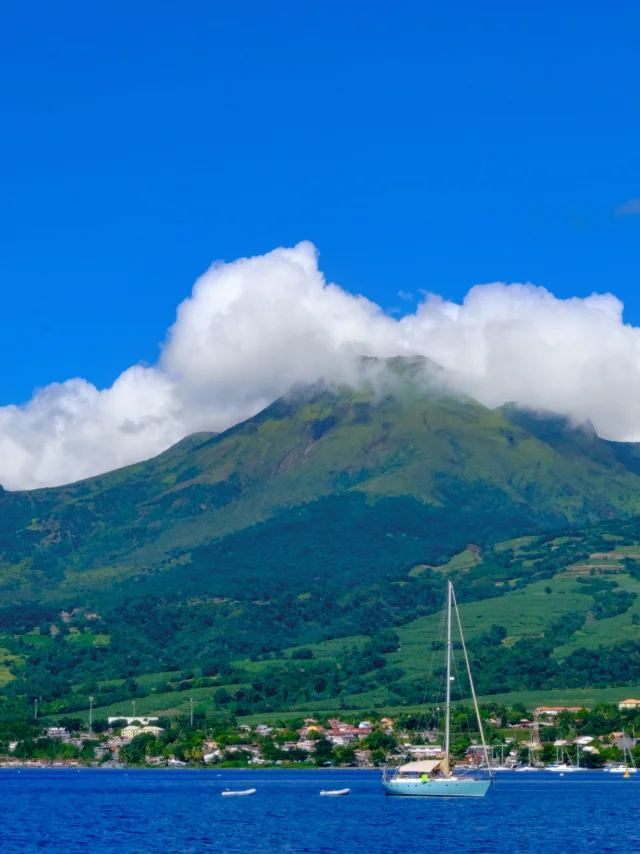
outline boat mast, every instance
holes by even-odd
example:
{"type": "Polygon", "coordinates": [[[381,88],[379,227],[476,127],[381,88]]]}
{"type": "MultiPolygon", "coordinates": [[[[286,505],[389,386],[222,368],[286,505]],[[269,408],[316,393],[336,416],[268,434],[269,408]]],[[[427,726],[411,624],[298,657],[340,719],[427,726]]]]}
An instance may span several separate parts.
{"type": "Polygon", "coordinates": [[[451,651],[452,605],[452,592],[453,594],[452,582],[448,581],[447,610],[447,657],[446,680],[446,706],[445,729],[445,756],[447,760],[449,759],[450,747],[450,716],[451,694],[451,651]]]}
{"type": "Polygon", "coordinates": [[[474,686],[466,645],[464,638],[458,606],[453,589],[452,583],[449,581],[449,618],[451,615],[451,601],[454,604],[463,652],[465,660],[474,707],[482,743],[485,759],[491,778],[493,778],[493,772],[489,760],[487,747],[481,718],[474,686]]]}

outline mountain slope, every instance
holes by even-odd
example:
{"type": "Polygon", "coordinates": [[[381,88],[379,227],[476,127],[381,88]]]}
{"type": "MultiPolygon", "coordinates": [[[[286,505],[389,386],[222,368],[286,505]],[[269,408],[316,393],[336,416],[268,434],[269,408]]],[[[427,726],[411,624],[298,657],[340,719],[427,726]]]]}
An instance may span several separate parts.
{"type": "MultiPolygon", "coordinates": [[[[81,708],[89,691],[104,708],[123,698],[138,697],[152,681],[158,696],[147,700],[173,709],[171,692],[186,688],[218,704],[232,702],[240,709],[275,708],[339,697],[343,703],[416,701],[415,639],[439,608],[447,576],[455,578],[461,607],[492,601],[469,612],[479,644],[473,649],[483,690],[566,684],[559,659],[578,662],[571,686],[604,680],[609,653],[596,655],[600,671],[580,651],[581,637],[590,649],[605,640],[608,626],[617,645],[636,644],[635,568],[616,573],[615,584],[559,579],[550,599],[543,581],[563,574],[575,562],[607,550],[610,537],[640,552],[640,454],[637,446],[610,443],[553,415],[524,412],[511,405],[492,411],[469,399],[442,394],[435,384],[425,387],[402,364],[394,383],[361,390],[316,386],[298,390],[224,433],[192,436],[152,460],[68,486],[25,493],[0,492],[0,684],[0,712],[37,695],[48,713],[81,708]],[[313,662],[302,667],[290,658],[299,646],[312,649],[313,662]],[[550,534],[528,549],[536,533],[564,528],[562,537],[550,534]],[[541,616],[538,624],[515,612],[530,608],[541,616]],[[329,643],[341,653],[316,660],[329,643]],[[605,522],[575,534],[579,526],[605,522]],[[489,629],[495,621],[508,635],[489,629]]],[[[618,685],[635,677],[635,652],[624,653],[633,665],[614,679],[618,685]]]]}
{"type": "Polygon", "coordinates": [[[636,446],[619,446],[550,418],[540,418],[509,408],[492,411],[473,401],[426,391],[400,378],[392,395],[322,387],[302,389],[221,435],[201,434],[187,439],[155,459],[69,486],[26,493],[0,493],[0,601],[47,596],[62,585],[66,598],[76,590],[104,589],[105,584],[173,568],[182,554],[185,575],[193,550],[242,532],[269,521],[277,539],[277,524],[289,525],[299,512],[323,519],[334,501],[366,531],[362,518],[382,499],[388,502],[410,498],[416,503],[427,559],[435,559],[432,549],[453,552],[468,541],[486,542],[525,529],[539,530],[573,521],[579,524],[640,512],[640,457],[636,446]]]}

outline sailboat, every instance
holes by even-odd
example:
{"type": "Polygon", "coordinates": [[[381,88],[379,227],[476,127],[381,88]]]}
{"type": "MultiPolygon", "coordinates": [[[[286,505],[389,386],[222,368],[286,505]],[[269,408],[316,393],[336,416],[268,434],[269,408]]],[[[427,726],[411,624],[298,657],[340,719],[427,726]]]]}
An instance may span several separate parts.
{"type": "Polygon", "coordinates": [[[388,776],[387,769],[384,770],[382,783],[387,795],[429,797],[484,797],[493,782],[493,774],[490,764],[474,687],[458,608],[452,584],[449,580],[447,594],[446,694],[446,708],[444,758],[409,762],[396,769],[392,776],[388,776]],[[488,776],[473,776],[469,771],[455,772],[451,769],[450,756],[450,745],[452,637],[452,613],[455,609],[456,617],[474,705],[488,772],[488,776]]]}
{"type": "Polygon", "coordinates": [[[545,768],[548,771],[564,773],[572,773],[578,770],[587,770],[578,766],[574,766],[570,759],[563,741],[555,742],[556,752],[556,760],[545,768]]]}
{"type": "Polygon", "coordinates": [[[625,777],[638,772],[632,752],[627,746],[625,734],[623,730],[622,734],[623,742],[623,763],[608,763],[603,770],[613,773],[623,773],[625,777]]]}

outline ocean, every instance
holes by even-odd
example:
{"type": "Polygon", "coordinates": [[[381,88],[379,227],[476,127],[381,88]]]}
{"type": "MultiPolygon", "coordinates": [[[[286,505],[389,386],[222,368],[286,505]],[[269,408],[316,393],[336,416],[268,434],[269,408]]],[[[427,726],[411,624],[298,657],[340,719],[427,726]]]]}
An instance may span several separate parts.
{"type": "Polygon", "coordinates": [[[419,854],[444,851],[459,854],[589,854],[593,852],[640,853],[640,773],[627,781],[620,775],[588,772],[561,777],[549,771],[531,774],[502,773],[484,800],[440,800],[386,797],[380,786],[380,772],[357,771],[93,770],[0,769],[1,806],[0,854],[76,854],[197,854],[201,852],[279,854],[326,854],[333,851],[348,854],[419,854]],[[234,789],[257,788],[257,794],[244,798],[220,797],[226,787],[234,789]],[[320,789],[350,787],[351,795],[339,798],[319,797],[320,789]]]}

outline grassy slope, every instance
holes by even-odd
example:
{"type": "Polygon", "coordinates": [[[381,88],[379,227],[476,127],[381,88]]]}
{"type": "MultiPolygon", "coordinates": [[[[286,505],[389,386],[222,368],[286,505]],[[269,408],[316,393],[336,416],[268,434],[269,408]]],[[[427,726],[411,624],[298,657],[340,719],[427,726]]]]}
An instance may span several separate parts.
{"type": "MultiPolygon", "coordinates": [[[[592,604],[592,598],[580,592],[580,586],[572,574],[557,575],[550,584],[553,591],[550,595],[544,592],[550,582],[542,581],[532,584],[521,590],[515,590],[499,598],[460,605],[460,612],[466,639],[470,639],[486,632],[492,624],[504,626],[508,631],[507,643],[523,637],[538,635],[568,612],[581,612],[586,616],[592,604]]],[[[430,651],[432,642],[443,638],[439,631],[442,618],[440,613],[411,622],[397,631],[401,642],[401,650],[388,656],[389,663],[403,666],[408,677],[416,677],[424,674],[428,669],[432,655],[430,651]]],[[[609,624],[612,620],[602,620],[602,624],[609,624]]]]}

